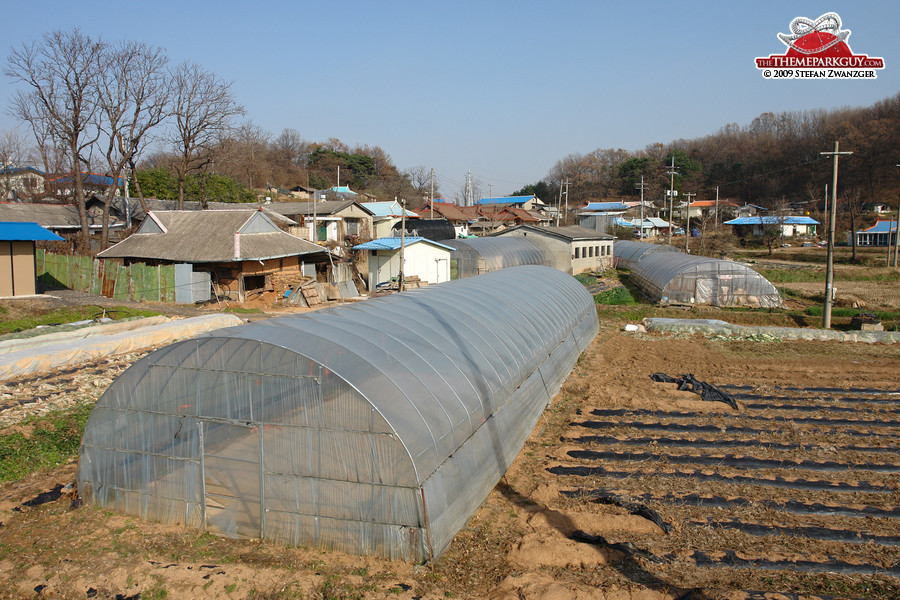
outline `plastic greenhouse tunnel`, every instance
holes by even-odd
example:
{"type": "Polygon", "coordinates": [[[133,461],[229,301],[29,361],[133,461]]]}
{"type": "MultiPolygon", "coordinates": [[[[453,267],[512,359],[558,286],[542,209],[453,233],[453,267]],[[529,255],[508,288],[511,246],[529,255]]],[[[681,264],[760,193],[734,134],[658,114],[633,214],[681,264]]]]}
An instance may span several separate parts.
{"type": "Polygon", "coordinates": [[[709,305],[726,307],[741,306],[773,308],[782,306],[782,300],[776,288],[764,277],[747,266],[736,262],[672,252],[661,252],[642,257],[632,268],[630,279],[645,295],[664,304],[709,305]]]}
{"type": "Polygon", "coordinates": [[[571,276],[546,266],[524,266],[315,312],[254,322],[178,342],[149,354],[125,371],[100,398],[87,423],[80,453],[78,488],[85,501],[152,520],[202,529],[227,536],[273,539],[279,542],[417,562],[433,561],[441,555],[516,457],[547,404],[556,395],[578,358],[599,331],[594,303],[586,289],[571,276]]]}
{"type": "Polygon", "coordinates": [[[629,269],[633,269],[638,262],[642,259],[653,254],[666,252],[675,253],[679,253],[681,251],[672,246],[664,244],[621,240],[614,241],[614,250],[613,255],[616,268],[629,269]]]}
{"type": "Polygon", "coordinates": [[[523,237],[482,237],[484,238],[447,240],[440,242],[456,249],[451,253],[451,260],[455,261],[457,278],[463,278],[511,267],[527,265],[537,265],[554,266],[552,259],[541,245],[523,237]]]}

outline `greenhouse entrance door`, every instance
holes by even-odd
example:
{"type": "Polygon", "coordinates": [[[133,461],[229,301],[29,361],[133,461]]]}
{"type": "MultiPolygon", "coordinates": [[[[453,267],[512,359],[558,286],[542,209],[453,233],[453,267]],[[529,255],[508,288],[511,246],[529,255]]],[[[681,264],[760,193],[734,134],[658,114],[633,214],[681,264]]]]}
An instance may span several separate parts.
{"type": "Polygon", "coordinates": [[[203,420],[201,424],[202,459],[201,463],[204,500],[204,521],[207,528],[232,537],[260,537],[262,533],[261,511],[260,442],[260,428],[250,426],[203,420]]]}

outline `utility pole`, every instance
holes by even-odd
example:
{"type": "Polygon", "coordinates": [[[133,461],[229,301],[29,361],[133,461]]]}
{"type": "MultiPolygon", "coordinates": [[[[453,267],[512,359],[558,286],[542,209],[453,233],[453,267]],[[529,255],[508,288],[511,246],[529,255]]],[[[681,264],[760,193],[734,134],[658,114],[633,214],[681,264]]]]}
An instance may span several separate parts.
{"type": "Polygon", "coordinates": [[[492,187],[492,182],[493,181],[489,182],[489,197],[492,198],[493,198],[492,187]]]}
{"type": "Polygon", "coordinates": [[[697,193],[685,192],[684,196],[688,197],[687,198],[685,206],[686,219],[685,234],[685,253],[689,253],[690,225],[690,207],[691,197],[696,196],[697,193]]]}
{"type": "Polygon", "coordinates": [[[464,206],[470,206],[471,186],[471,172],[472,171],[468,170],[466,175],[465,194],[464,206]]]}
{"type": "Polygon", "coordinates": [[[667,172],[670,176],[669,205],[668,219],[669,223],[667,239],[667,244],[671,246],[673,211],[673,200],[675,195],[674,186],[674,175],[678,174],[674,168],[674,153],[671,160],[670,170],[667,172]]]}
{"type": "Polygon", "coordinates": [[[434,201],[434,170],[435,169],[431,168],[431,181],[430,200],[431,214],[430,216],[433,221],[434,218],[434,211],[433,207],[434,201]]]}
{"type": "Polygon", "coordinates": [[[642,173],[641,178],[641,183],[637,187],[640,191],[641,212],[640,217],[641,218],[639,234],[639,238],[642,242],[643,238],[644,210],[644,191],[646,188],[644,181],[644,176],[642,173]]]}
{"type": "Polygon", "coordinates": [[[826,284],[823,317],[823,327],[828,330],[831,325],[831,315],[834,299],[833,276],[834,237],[836,224],[836,209],[839,155],[851,155],[853,152],[839,152],[839,142],[836,140],[834,144],[834,150],[831,152],[820,152],[821,155],[833,155],[833,167],[832,194],[831,211],[829,221],[826,272],[826,284]]]}
{"type": "Polygon", "coordinates": [[[405,239],[405,200],[400,199],[401,211],[401,236],[399,258],[398,285],[398,293],[404,291],[404,261],[405,239]]]}
{"type": "Polygon", "coordinates": [[[562,183],[560,183],[557,204],[556,223],[557,228],[559,226],[561,207],[562,209],[562,183]]]}
{"type": "Polygon", "coordinates": [[[567,178],[565,185],[565,210],[563,224],[565,226],[567,222],[568,214],[568,191],[569,183],[567,178]]]}
{"type": "Polygon", "coordinates": [[[339,190],[340,186],[340,166],[338,166],[337,169],[337,187],[339,190]]]}
{"type": "Polygon", "coordinates": [[[719,208],[719,186],[716,186],[716,193],[715,216],[715,230],[718,231],[719,208]]]}

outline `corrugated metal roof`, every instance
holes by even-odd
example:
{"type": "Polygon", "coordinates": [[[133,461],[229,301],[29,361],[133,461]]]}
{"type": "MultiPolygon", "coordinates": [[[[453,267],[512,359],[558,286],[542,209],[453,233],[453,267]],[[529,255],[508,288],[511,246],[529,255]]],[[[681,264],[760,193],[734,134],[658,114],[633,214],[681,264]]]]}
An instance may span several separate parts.
{"type": "MultiPolygon", "coordinates": [[[[75,206],[69,205],[18,203],[0,203],[0,220],[7,222],[35,222],[43,227],[53,229],[76,229],[80,228],[78,212],[75,206]]],[[[88,214],[88,221],[91,226],[99,226],[99,220],[95,220],[88,214]]]]}
{"type": "MultiPolygon", "coordinates": [[[[373,202],[361,203],[362,206],[371,212],[374,217],[379,218],[402,217],[404,210],[398,201],[386,201],[384,202],[373,202]]],[[[421,215],[405,209],[406,216],[415,218],[421,215]]]]}
{"type": "Polygon", "coordinates": [[[63,241],[65,239],[42,227],[38,223],[32,222],[0,222],[0,240],[7,241],[63,241]]]}
{"type": "Polygon", "coordinates": [[[319,215],[332,215],[340,212],[355,203],[360,206],[367,212],[371,212],[356,200],[349,199],[347,200],[338,200],[319,202],[274,202],[266,205],[267,209],[286,216],[293,215],[305,215],[310,216],[314,214],[319,215]]]}
{"type": "Polygon", "coordinates": [[[16,167],[9,165],[0,168],[0,175],[15,175],[29,172],[40,175],[44,175],[46,174],[42,171],[33,167],[16,167]]]}
{"type": "Polygon", "coordinates": [[[326,250],[318,245],[281,231],[263,212],[256,210],[243,211],[233,210],[217,211],[170,211],[150,212],[166,228],[166,233],[146,233],[152,229],[151,220],[145,221],[138,232],[99,254],[101,258],[138,258],[195,263],[212,262],[235,262],[235,234],[240,233],[238,247],[239,255],[238,261],[267,259],[301,255],[326,254],[326,250]],[[241,233],[252,221],[256,233],[241,233]]]}
{"type": "Polygon", "coordinates": [[[617,210],[627,210],[629,207],[625,203],[619,202],[589,202],[583,210],[593,211],[594,210],[604,211],[617,210]]]}
{"type": "Polygon", "coordinates": [[[897,220],[892,220],[888,221],[878,220],[876,224],[866,229],[858,231],[857,233],[885,233],[897,231],[897,220]]]}
{"type": "Polygon", "coordinates": [[[746,217],[741,217],[724,222],[723,225],[817,225],[820,223],[813,218],[806,216],[750,216],[746,217]]]}
{"type": "Polygon", "coordinates": [[[615,239],[615,236],[600,232],[596,230],[579,226],[543,227],[523,224],[512,227],[491,235],[500,236],[521,229],[543,235],[547,235],[571,241],[590,240],[610,240],[615,239]]]}
{"type": "Polygon", "coordinates": [[[536,197],[534,196],[518,196],[514,197],[506,197],[484,198],[477,201],[476,204],[524,204],[536,197]]]}
{"type": "MultiPolygon", "coordinates": [[[[354,250],[396,250],[400,248],[401,244],[401,237],[385,237],[354,246],[354,250]]],[[[420,236],[404,237],[404,248],[419,242],[423,242],[452,251],[453,248],[420,236]]]]}

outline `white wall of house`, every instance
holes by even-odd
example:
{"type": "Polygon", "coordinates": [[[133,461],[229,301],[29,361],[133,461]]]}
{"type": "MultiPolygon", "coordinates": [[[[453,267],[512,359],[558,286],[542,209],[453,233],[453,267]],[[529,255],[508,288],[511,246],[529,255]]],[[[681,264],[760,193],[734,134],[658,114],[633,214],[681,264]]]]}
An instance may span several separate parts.
{"type": "Polygon", "coordinates": [[[586,272],[598,272],[613,268],[613,240],[600,240],[570,241],[554,236],[541,234],[533,230],[521,229],[513,229],[503,235],[514,235],[527,238],[543,245],[553,257],[555,268],[573,275],[586,272]]]}
{"type": "Polygon", "coordinates": [[[374,231],[373,238],[376,239],[384,237],[390,237],[392,229],[400,223],[401,218],[397,217],[393,217],[389,218],[384,218],[373,222],[374,231]]]}
{"type": "MultiPolygon", "coordinates": [[[[441,283],[450,280],[450,250],[424,242],[419,242],[406,246],[404,252],[405,269],[403,269],[405,277],[418,276],[421,281],[431,284],[441,283]]],[[[369,289],[374,290],[377,285],[389,281],[399,275],[400,269],[400,249],[395,250],[378,250],[370,251],[368,263],[369,273],[369,289]]]]}

